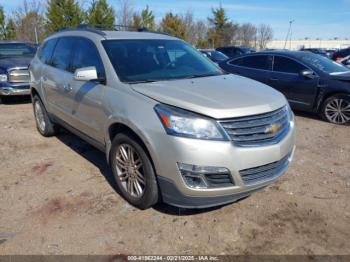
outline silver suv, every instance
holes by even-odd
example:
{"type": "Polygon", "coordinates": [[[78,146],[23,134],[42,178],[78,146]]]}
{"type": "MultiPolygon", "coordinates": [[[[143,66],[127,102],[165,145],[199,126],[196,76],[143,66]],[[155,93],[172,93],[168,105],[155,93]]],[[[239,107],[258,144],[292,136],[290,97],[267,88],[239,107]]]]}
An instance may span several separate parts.
{"type": "Polygon", "coordinates": [[[37,129],[44,136],[54,136],[58,126],[62,126],[84,139],[105,153],[118,187],[123,197],[132,204],[142,209],[150,207],[161,200],[172,205],[189,208],[203,208],[233,202],[267,186],[284,173],[292,159],[295,146],[295,134],[294,117],[284,96],[270,87],[246,78],[225,73],[195,49],[181,40],[164,34],[145,32],[100,31],[87,28],[77,28],[58,32],[46,39],[38,51],[30,66],[32,99],[37,129]]]}

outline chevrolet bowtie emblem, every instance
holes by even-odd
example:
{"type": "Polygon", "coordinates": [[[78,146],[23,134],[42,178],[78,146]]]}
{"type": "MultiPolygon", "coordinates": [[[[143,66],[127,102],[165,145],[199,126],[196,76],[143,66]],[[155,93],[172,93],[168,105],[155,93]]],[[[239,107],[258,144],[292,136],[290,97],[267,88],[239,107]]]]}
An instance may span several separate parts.
{"type": "Polygon", "coordinates": [[[268,127],[265,129],[265,133],[275,134],[276,133],[281,129],[281,125],[279,124],[272,124],[272,125],[268,127]]]}

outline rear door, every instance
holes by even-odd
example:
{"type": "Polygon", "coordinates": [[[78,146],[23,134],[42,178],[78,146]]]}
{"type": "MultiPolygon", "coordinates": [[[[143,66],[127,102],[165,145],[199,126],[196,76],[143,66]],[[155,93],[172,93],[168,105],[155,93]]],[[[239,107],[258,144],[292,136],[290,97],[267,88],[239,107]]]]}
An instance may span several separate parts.
{"type": "MultiPolygon", "coordinates": [[[[104,124],[106,120],[106,115],[103,109],[104,107],[102,101],[103,94],[105,89],[105,84],[98,81],[76,81],[73,74],[69,74],[67,77],[67,82],[71,89],[68,96],[69,102],[69,109],[72,125],[77,129],[96,141],[102,143],[104,142],[104,124]]],[[[91,40],[81,37],[76,37],[74,41],[74,51],[71,67],[71,72],[73,72],[77,69],[92,66],[96,68],[99,79],[106,79],[105,70],[98,51],[95,45],[91,40]]]]}
{"type": "Polygon", "coordinates": [[[70,37],[63,37],[59,38],[56,44],[51,58],[48,62],[48,66],[43,69],[43,74],[42,80],[43,86],[45,90],[46,96],[46,100],[51,112],[65,122],[70,123],[70,101],[69,97],[70,87],[68,81],[72,74],[69,70],[72,57],[73,51],[74,38],[70,37]]]}
{"type": "Polygon", "coordinates": [[[235,59],[228,62],[228,70],[229,72],[244,76],[266,84],[269,84],[270,75],[272,66],[272,56],[268,55],[251,55],[235,59]]]}
{"type": "Polygon", "coordinates": [[[293,107],[299,109],[303,109],[303,110],[312,108],[315,100],[319,79],[320,78],[316,77],[312,79],[305,77],[300,74],[302,70],[310,70],[308,67],[294,59],[285,56],[275,55],[273,62],[273,70],[271,74],[270,81],[269,85],[273,87],[283,93],[293,107]]]}

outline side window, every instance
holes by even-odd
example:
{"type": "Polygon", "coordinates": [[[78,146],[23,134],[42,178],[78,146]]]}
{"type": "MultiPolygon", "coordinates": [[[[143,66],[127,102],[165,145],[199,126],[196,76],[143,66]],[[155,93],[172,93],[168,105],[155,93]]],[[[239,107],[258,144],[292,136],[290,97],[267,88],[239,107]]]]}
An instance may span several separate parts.
{"type": "Polygon", "coordinates": [[[298,74],[303,70],[307,69],[306,67],[299,63],[293,60],[286,57],[276,56],[275,55],[273,70],[277,72],[293,73],[298,74]]]}
{"type": "Polygon", "coordinates": [[[59,69],[71,72],[70,67],[71,58],[73,50],[74,50],[74,39],[70,37],[64,37],[66,38],[61,38],[59,39],[54,51],[53,55],[51,59],[51,65],[59,69]]]}
{"type": "Polygon", "coordinates": [[[44,44],[40,49],[38,53],[38,56],[39,58],[42,62],[47,64],[50,63],[50,60],[55,46],[57,41],[57,39],[51,39],[44,43],[44,44]]]}
{"type": "Polygon", "coordinates": [[[75,47],[76,45],[74,58],[71,66],[71,70],[73,73],[76,69],[85,67],[89,67],[93,66],[95,67],[97,71],[98,77],[105,77],[105,72],[104,67],[97,49],[94,43],[91,41],[87,39],[82,38],[78,38],[75,42],[75,47]]]}
{"type": "Polygon", "coordinates": [[[229,64],[233,65],[242,66],[243,64],[243,58],[238,58],[240,59],[235,59],[230,61],[229,64]]]}
{"type": "Polygon", "coordinates": [[[244,67],[256,69],[267,70],[271,70],[271,68],[272,60],[270,56],[264,55],[257,55],[253,56],[250,56],[241,58],[234,60],[231,62],[232,64],[244,67]]]}

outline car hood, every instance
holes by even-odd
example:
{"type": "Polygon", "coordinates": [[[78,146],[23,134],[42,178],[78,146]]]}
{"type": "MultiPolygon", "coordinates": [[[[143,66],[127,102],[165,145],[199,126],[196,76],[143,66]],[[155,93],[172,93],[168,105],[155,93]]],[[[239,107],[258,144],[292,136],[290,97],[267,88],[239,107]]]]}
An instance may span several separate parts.
{"type": "Polygon", "coordinates": [[[346,81],[350,81],[350,71],[348,72],[332,73],[330,74],[330,78],[332,79],[346,81]]]}
{"type": "Polygon", "coordinates": [[[133,90],[158,101],[167,104],[192,111],[218,119],[228,118],[249,115],[259,114],[275,110],[287,104],[285,97],[280,93],[270,87],[253,80],[244,77],[233,75],[220,75],[222,76],[201,77],[203,78],[164,81],[142,84],[130,84],[133,90]]]}
{"type": "Polygon", "coordinates": [[[0,68],[2,68],[4,70],[15,67],[28,67],[33,57],[6,57],[0,59],[0,68]]]}

